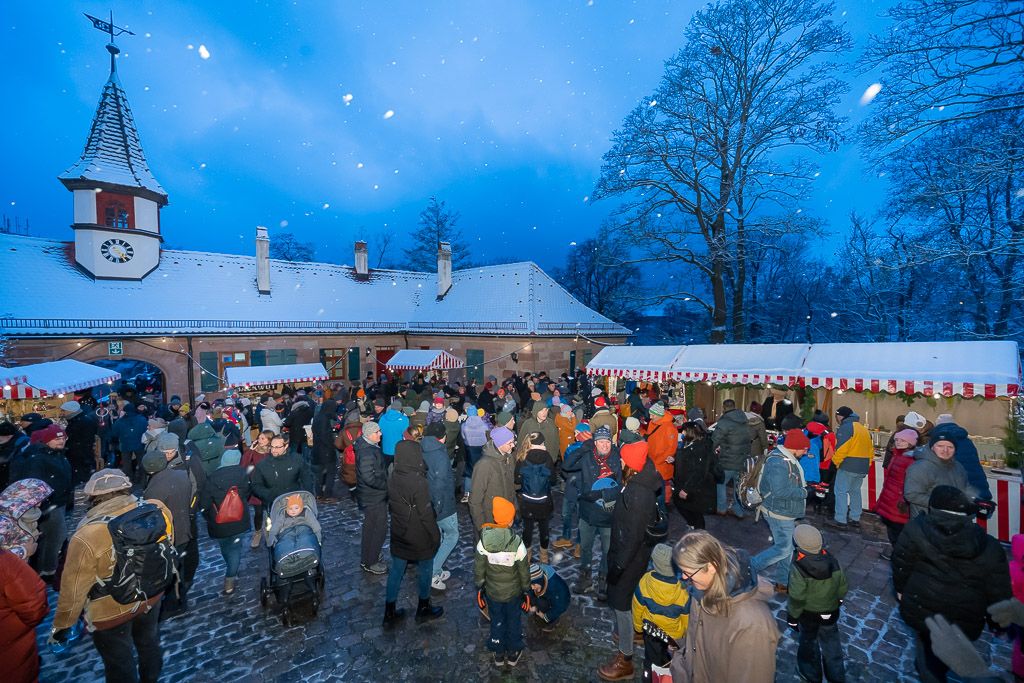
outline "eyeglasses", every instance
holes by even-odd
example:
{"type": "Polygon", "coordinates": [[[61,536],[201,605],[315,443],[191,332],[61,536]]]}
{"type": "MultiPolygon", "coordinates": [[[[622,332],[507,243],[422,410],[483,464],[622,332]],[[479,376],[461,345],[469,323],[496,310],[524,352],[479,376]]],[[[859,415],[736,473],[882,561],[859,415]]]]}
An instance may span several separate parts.
{"type": "Polygon", "coordinates": [[[707,565],[701,567],[688,574],[684,571],[681,573],[683,581],[687,582],[692,581],[693,577],[697,574],[701,572],[705,569],[707,565]]]}

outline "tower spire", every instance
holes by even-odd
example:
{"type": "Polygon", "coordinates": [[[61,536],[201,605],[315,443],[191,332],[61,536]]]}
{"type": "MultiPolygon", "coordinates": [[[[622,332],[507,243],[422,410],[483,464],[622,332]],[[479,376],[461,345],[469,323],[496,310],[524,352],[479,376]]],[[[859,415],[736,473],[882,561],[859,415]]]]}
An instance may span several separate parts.
{"type": "Polygon", "coordinates": [[[113,21],[112,10],[109,15],[109,21],[105,21],[96,17],[83,13],[92,23],[96,29],[106,32],[110,38],[106,48],[110,55],[110,73],[112,77],[116,72],[116,56],[120,51],[114,42],[115,37],[123,34],[136,35],[126,28],[116,26],[113,21]]]}

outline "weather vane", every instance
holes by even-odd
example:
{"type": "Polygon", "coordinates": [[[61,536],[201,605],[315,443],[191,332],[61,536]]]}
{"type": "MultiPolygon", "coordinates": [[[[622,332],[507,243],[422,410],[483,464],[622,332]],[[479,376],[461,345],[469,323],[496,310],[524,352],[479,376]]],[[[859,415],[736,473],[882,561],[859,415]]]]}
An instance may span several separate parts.
{"type": "Polygon", "coordinates": [[[116,26],[113,22],[112,12],[111,10],[109,22],[85,13],[83,13],[92,23],[94,28],[106,32],[109,36],[109,43],[105,46],[110,55],[110,70],[112,75],[116,71],[115,58],[120,51],[114,43],[114,38],[122,34],[135,35],[133,32],[125,28],[116,26]]]}

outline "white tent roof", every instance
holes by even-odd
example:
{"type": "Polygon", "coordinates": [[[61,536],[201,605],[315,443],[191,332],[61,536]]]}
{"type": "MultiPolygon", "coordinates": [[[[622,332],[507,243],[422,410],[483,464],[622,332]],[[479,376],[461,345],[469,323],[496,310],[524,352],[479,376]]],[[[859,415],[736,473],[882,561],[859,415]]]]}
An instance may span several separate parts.
{"type": "Polygon", "coordinates": [[[5,398],[35,398],[68,393],[85,389],[118,380],[121,376],[119,372],[71,359],[65,359],[56,361],[0,370],[4,378],[3,394],[5,398]]]}
{"type": "Polygon", "coordinates": [[[667,374],[673,363],[686,347],[682,346],[606,346],[587,364],[586,369],[590,375],[613,376],[628,379],[650,381],[663,381],[668,378],[667,374]]]}
{"type": "Polygon", "coordinates": [[[309,382],[328,379],[328,374],[322,363],[306,363],[304,364],[291,364],[266,366],[232,367],[226,368],[225,372],[228,387],[243,387],[255,385],[274,385],[284,383],[292,383],[309,382]]]}
{"type": "Polygon", "coordinates": [[[966,398],[981,396],[988,398],[1018,395],[1020,384],[1020,359],[1016,341],[966,341],[962,342],[921,342],[850,344],[841,343],[812,345],[804,363],[803,376],[808,386],[860,391],[938,394],[945,396],[961,395],[966,398]]]}
{"type": "Polygon", "coordinates": [[[386,364],[387,368],[391,370],[417,370],[421,371],[437,369],[452,369],[465,367],[465,363],[459,358],[443,350],[402,349],[396,352],[386,364]]]}
{"type": "Polygon", "coordinates": [[[803,362],[809,348],[807,344],[730,344],[726,345],[688,345],[672,364],[670,370],[672,378],[690,382],[697,381],[744,384],[775,383],[790,385],[797,384],[803,362]]]}

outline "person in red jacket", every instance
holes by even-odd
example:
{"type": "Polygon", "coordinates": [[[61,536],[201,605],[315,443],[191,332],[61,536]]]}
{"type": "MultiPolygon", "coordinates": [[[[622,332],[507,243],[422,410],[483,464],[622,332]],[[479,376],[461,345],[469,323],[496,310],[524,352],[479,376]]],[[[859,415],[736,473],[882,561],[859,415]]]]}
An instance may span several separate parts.
{"type": "Polygon", "coordinates": [[[904,526],[909,520],[909,506],[903,494],[906,471],[914,461],[913,451],[918,441],[918,433],[913,429],[907,428],[897,432],[894,436],[894,444],[891,457],[885,471],[883,487],[875,506],[875,511],[882,520],[886,527],[890,543],[894,548],[904,526]]]}

